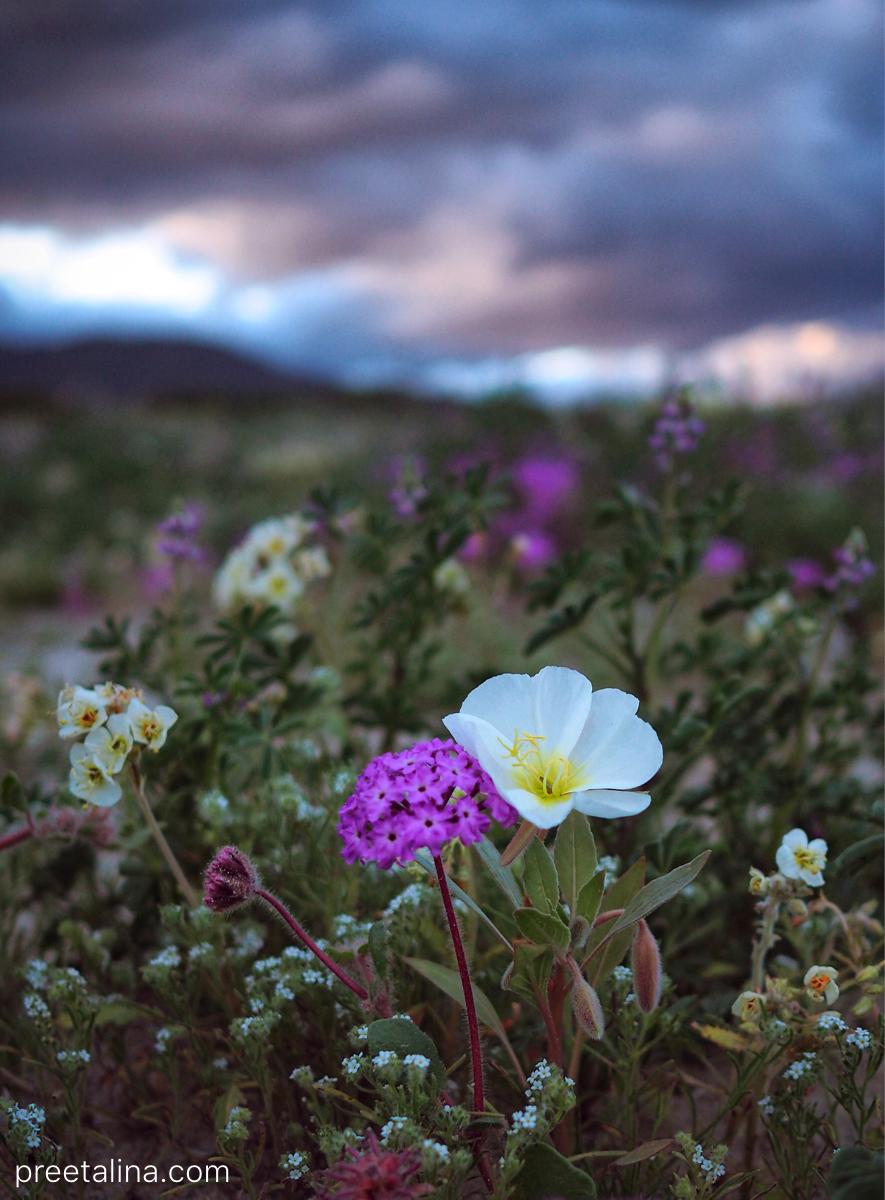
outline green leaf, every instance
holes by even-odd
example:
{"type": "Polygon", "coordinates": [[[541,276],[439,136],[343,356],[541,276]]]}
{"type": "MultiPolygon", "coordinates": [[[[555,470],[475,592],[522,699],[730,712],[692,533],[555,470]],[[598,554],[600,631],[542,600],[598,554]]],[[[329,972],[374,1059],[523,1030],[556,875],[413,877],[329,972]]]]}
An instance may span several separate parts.
{"type": "Polygon", "coordinates": [[[95,1018],[95,1025],[126,1025],[137,1020],[144,1020],[146,1016],[154,1015],[152,1011],[124,1001],[113,1001],[98,1008],[95,1018]]]}
{"type": "MultiPolygon", "coordinates": [[[[449,879],[448,883],[451,893],[460,900],[483,921],[508,950],[512,953],[513,947],[510,941],[471,896],[456,884],[453,880],[449,879]]],[[[415,860],[436,880],[436,871],[432,857],[427,850],[418,850],[415,855],[415,860]]]]}
{"type": "Polygon", "coordinates": [[[826,1181],[827,1192],[831,1200],[882,1200],[882,1177],[885,1158],[881,1152],[877,1152],[858,1146],[839,1149],[834,1156],[826,1181]]]}
{"type": "Polygon", "coordinates": [[[585,885],[592,879],[597,863],[595,841],[586,816],[573,810],[559,827],[554,846],[554,859],[562,894],[573,916],[578,912],[578,898],[585,885]]]}
{"type": "Polygon", "coordinates": [[[25,813],[27,808],[26,798],[23,786],[17,776],[13,772],[5,774],[0,785],[0,813],[5,819],[10,820],[25,813]]]}
{"type": "Polygon", "coordinates": [[[437,1049],[432,1039],[415,1025],[411,1020],[395,1019],[380,1019],[368,1024],[368,1047],[371,1057],[383,1050],[391,1050],[402,1058],[409,1054],[421,1054],[429,1059],[436,1084],[440,1085],[444,1077],[444,1069],[437,1049]]]}
{"type": "Polygon", "coordinates": [[[613,1165],[619,1167],[632,1165],[649,1159],[673,1145],[673,1138],[663,1138],[643,1143],[614,1160],[613,1165]]]}
{"type": "Polygon", "coordinates": [[[592,1178],[561,1155],[551,1146],[545,1143],[536,1143],[527,1149],[523,1165],[515,1182],[514,1200],[588,1200],[594,1200],[598,1193],[592,1178]]]}
{"type": "Polygon", "coordinates": [[[547,946],[564,952],[569,943],[569,931],[566,925],[557,917],[551,914],[542,912],[535,908],[518,908],[514,915],[519,929],[522,935],[538,945],[547,946]]]}
{"type": "Polygon", "coordinates": [[[378,977],[383,980],[388,976],[388,939],[386,927],[382,921],[373,923],[369,931],[367,940],[370,954],[378,977]]]}
{"type": "Polygon", "coordinates": [[[502,987],[515,992],[533,1004],[537,1002],[537,992],[545,992],[553,968],[553,955],[551,951],[527,942],[517,942],[514,946],[514,958],[512,966],[502,981],[502,987]]]}
{"type": "Polygon", "coordinates": [[[540,839],[534,838],[523,856],[523,884],[526,892],[535,908],[553,913],[559,904],[559,884],[556,867],[550,854],[540,839]]]}
{"type": "Polygon", "coordinates": [[[579,893],[576,910],[577,915],[588,921],[591,925],[600,911],[605,882],[605,871],[600,870],[584,886],[579,893]]]}
{"type": "MultiPolygon", "coordinates": [[[[406,957],[404,961],[420,974],[457,1002],[463,1006],[464,998],[460,976],[455,970],[430,961],[418,958],[406,957]]],[[[474,1002],[480,1022],[492,1030],[505,1046],[510,1046],[508,1036],[493,1004],[481,989],[472,983],[474,1002]]]]}
{"type": "Polygon", "coordinates": [[[689,862],[652,881],[640,890],[625,907],[622,915],[613,922],[607,934],[613,937],[645,918],[681,891],[693,881],[704,867],[712,852],[708,849],[689,862]]]}
{"type": "Polygon", "coordinates": [[[497,884],[510,900],[515,908],[522,903],[522,896],[511,867],[502,866],[500,854],[497,849],[485,836],[480,842],[474,844],[474,848],[488,868],[497,884]]]}
{"type": "Polygon", "coordinates": [[[847,847],[830,865],[830,875],[840,875],[847,867],[852,866],[859,868],[871,861],[881,861],[883,845],[885,837],[882,833],[875,833],[847,847]]]}

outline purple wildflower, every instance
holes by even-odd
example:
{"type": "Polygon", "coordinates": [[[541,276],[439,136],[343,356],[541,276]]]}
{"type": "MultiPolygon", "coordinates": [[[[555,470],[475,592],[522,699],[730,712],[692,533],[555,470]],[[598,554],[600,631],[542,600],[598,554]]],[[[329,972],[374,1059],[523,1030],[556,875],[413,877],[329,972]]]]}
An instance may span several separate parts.
{"type": "Polygon", "coordinates": [[[420,505],[427,496],[427,487],[425,481],[425,465],[423,459],[418,456],[404,456],[393,461],[392,468],[394,484],[388,495],[389,501],[398,515],[404,519],[415,515],[420,505]]]}
{"type": "Polygon", "coordinates": [[[206,870],[204,877],[204,905],[217,913],[234,907],[250,899],[259,885],[257,874],[249,858],[234,846],[226,846],[217,852],[206,870]]]}
{"type": "Polygon", "coordinates": [[[578,474],[574,463],[565,457],[529,457],[518,460],[513,469],[513,478],[515,486],[522,495],[526,510],[530,513],[538,524],[546,523],[562,509],[576,490],[578,483],[578,474]]]}
{"type": "Polygon", "coordinates": [[[556,557],[557,547],[553,537],[541,530],[517,532],[511,539],[510,546],[516,565],[523,571],[531,572],[542,569],[556,557]]]}
{"type": "Polygon", "coordinates": [[[705,423],[697,417],[691,403],[686,396],[667,398],[663,403],[648,442],[659,469],[666,472],[671,469],[677,457],[691,453],[695,450],[705,429],[705,423]]]}
{"type": "Polygon", "coordinates": [[[506,826],[515,823],[518,814],[501,797],[477,761],[455,742],[433,739],[399,752],[386,753],[373,760],[358,778],[354,792],[341,808],[338,830],[343,842],[342,855],[348,863],[375,861],[384,869],[413,860],[417,850],[424,848],[437,856],[448,841],[458,837],[465,845],[480,841],[493,819],[506,826]]]}
{"type": "Polygon", "coordinates": [[[157,525],[158,538],[156,545],[158,552],[171,561],[204,562],[206,557],[205,551],[196,540],[204,522],[204,511],[201,506],[191,503],[180,510],[170,515],[157,525]]]}
{"type": "Polygon", "coordinates": [[[744,546],[737,540],[725,537],[718,537],[711,541],[703,558],[701,565],[703,571],[709,576],[725,576],[735,574],[745,567],[747,558],[744,546]]]}
{"type": "Polygon", "coordinates": [[[811,591],[823,584],[825,577],[825,571],[823,567],[817,560],[809,558],[797,558],[787,562],[787,570],[791,577],[793,589],[799,593],[811,591]]]}
{"type": "Polygon", "coordinates": [[[856,530],[848,538],[844,544],[833,551],[833,557],[837,564],[835,572],[825,580],[825,586],[830,592],[843,594],[851,602],[856,602],[856,597],[852,595],[860,590],[868,578],[874,574],[876,569],[867,552],[867,543],[863,534],[856,530]]]}

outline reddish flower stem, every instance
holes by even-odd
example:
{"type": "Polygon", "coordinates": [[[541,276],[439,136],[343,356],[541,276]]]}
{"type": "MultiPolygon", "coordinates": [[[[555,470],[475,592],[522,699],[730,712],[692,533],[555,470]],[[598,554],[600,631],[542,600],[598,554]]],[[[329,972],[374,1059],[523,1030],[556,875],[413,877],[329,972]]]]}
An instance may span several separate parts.
{"type": "Polygon", "coordinates": [[[33,830],[29,825],[20,829],[14,831],[0,838],[0,851],[9,849],[27,839],[33,835],[33,830]]]}
{"type": "Polygon", "coordinates": [[[254,894],[264,900],[280,915],[299,940],[347,987],[363,1002],[369,999],[367,990],[352,978],[327,954],[315,942],[279,899],[259,886],[254,894]]]}
{"type": "Polygon", "coordinates": [[[462,986],[468,1027],[471,1054],[474,1095],[474,1110],[480,1113],[484,1112],[485,1102],[483,1071],[478,1023],[472,986],[465,952],[443,864],[439,856],[434,856],[434,863],[462,986]]]}

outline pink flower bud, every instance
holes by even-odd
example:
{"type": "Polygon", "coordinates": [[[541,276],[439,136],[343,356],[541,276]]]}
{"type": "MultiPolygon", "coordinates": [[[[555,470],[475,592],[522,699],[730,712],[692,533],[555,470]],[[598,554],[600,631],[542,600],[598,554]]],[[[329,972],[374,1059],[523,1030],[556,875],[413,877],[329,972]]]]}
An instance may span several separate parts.
{"type": "Polygon", "coordinates": [[[594,988],[584,978],[574,960],[569,960],[573,978],[573,990],[572,995],[574,1016],[580,1028],[590,1037],[596,1040],[603,1038],[605,1028],[605,1018],[599,998],[594,988]]]}
{"type": "Polygon", "coordinates": [[[637,1003],[642,1012],[651,1013],[659,1004],[662,988],[662,972],[661,959],[658,945],[645,920],[639,920],[633,939],[631,957],[633,976],[633,988],[637,1003]]]}
{"type": "Polygon", "coordinates": [[[258,878],[254,868],[247,856],[233,846],[227,846],[218,851],[206,870],[204,877],[204,905],[216,912],[221,912],[234,907],[250,899],[258,886],[258,878]]]}

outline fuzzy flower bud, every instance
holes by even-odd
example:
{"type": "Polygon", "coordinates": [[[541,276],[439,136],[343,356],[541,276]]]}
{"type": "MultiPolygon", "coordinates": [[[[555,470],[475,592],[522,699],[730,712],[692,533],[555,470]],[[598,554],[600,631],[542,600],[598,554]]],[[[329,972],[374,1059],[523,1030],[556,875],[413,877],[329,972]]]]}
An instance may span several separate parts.
{"type": "Polygon", "coordinates": [[[569,960],[573,978],[573,1012],[578,1025],[590,1038],[598,1040],[603,1037],[605,1030],[605,1018],[598,995],[593,987],[584,978],[575,960],[569,960]]]}
{"type": "Polygon", "coordinates": [[[204,877],[204,905],[217,913],[234,907],[250,899],[258,886],[258,878],[256,872],[249,859],[234,846],[226,846],[218,851],[206,870],[204,877]]]}
{"type": "Polygon", "coordinates": [[[752,896],[763,897],[767,895],[770,887],[769,879],[757,868],[751,867],[749,871],[749,891],[752,896]]]}
{"type": "Polygon", "coordinates": [[[631,955],[631,963],[633,971],[633,986],[638,1006],[642,1012],[647,1013],[654,1011],[660,1002],[662,987],[662,968],[659,947],[645,920],[640,920],[637,925],[632,944],[631,955]]]}

